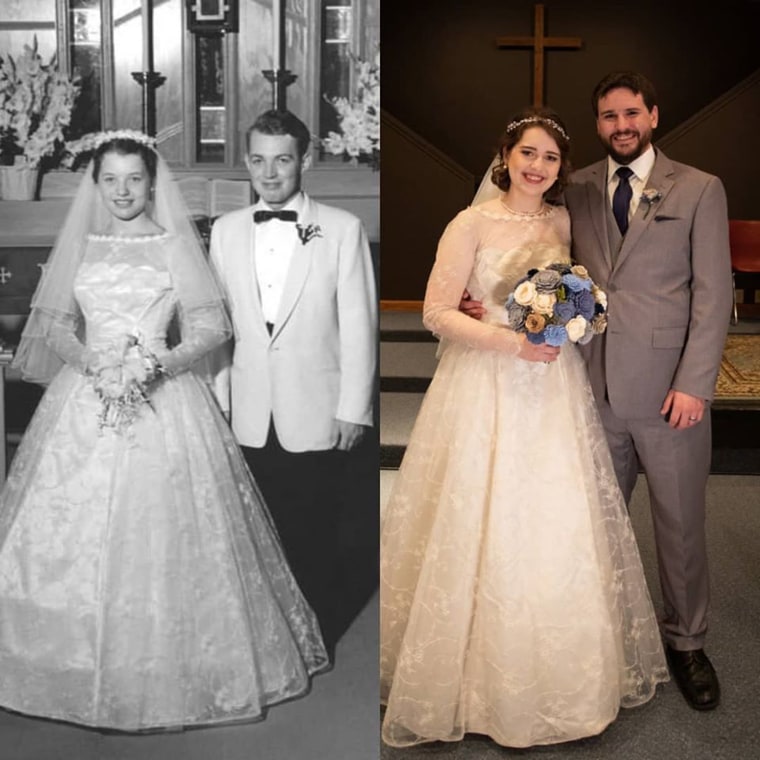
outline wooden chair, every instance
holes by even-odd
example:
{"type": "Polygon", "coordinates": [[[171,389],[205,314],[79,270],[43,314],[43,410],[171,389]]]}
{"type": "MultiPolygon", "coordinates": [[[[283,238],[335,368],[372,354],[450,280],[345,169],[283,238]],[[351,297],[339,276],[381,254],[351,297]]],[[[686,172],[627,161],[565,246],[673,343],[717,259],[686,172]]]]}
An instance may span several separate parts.
{"type": "Polygon", "coordinates": [[[760,288],[760,220],[733,220],[729,220],[729,232],[733,285],[733,311],[732,320],[735,325],[738,321],[738,312],[736,295],[737,289],[743,290],[743,303],[755,303],[754,291],[760,288]]]}

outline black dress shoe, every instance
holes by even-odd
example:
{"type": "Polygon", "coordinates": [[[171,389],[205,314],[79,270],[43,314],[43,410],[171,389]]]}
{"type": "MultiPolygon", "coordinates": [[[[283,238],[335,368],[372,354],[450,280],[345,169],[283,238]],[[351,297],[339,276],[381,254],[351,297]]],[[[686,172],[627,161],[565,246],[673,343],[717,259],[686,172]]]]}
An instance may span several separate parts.
{"type": "Polygon", "coordinates": [[[687,651],[679,651],[667,646],[666,653],[671,672],[683,695],[691,707],[698,710],[712,710],[720,703],[720,687],[717,675],[710,661],[702,649],[687,651]]]}

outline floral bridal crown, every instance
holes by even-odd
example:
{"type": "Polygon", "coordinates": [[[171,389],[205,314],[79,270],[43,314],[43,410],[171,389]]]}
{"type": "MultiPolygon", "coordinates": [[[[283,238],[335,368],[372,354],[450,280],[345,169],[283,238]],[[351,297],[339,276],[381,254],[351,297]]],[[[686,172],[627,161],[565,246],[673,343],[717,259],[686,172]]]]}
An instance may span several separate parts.
{"type": "Polygon", "coordinates": [[[62,162],[69,167],[80,154],[94,151],[105,143],[120,139],[125,140],[131,140],[155,150],[157,142],[155,138],[137,130],[125,129],[110,130],[87,134],[80,138],[66,143],[65,148],[66,157],[62,162]]]}

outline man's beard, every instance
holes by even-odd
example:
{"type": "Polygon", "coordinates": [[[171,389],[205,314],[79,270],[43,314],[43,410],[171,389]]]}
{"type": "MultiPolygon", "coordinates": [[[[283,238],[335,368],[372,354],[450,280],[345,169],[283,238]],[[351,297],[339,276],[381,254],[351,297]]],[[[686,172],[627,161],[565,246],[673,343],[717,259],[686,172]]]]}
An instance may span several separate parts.
{"type": "Polygon", "coordinates": [[[600,138],[603,145],[608,153],[618,164],[627,165],[631,163],[639,157],[648,148],[651,143],[652,135],[652,129],[642,132],[638,132],[638,143],[636,148],[630,153],[619,153],[614,147],[612,141],[612,135],[608,138],[600,138]]]}

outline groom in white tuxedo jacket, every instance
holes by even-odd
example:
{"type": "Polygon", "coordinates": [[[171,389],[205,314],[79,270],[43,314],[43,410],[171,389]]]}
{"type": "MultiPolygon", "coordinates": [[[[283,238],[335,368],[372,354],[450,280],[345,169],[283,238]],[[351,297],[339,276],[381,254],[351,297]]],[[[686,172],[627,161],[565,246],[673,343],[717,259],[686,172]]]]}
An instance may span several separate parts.
{"type": "Polygon", "coordinates": [[[308,167],[309,129],[290,112],[270,111],[260,116],[246,134],[246,163],[257,198],[253,207],[228,213],[213,223],[210,256],[228,297],[234,329],[234,350],[229,370],[220,372],[216,385],[217,396],[270,509],[296,578],[326,628],[335,605],[335,569],[331,553],[351,451],[357,448],[372,425],[376,380],[377,312],[376,287],[367,237],[359,219],[346,211],[316,202],[301,191],[302,172],[308,167]]]}

